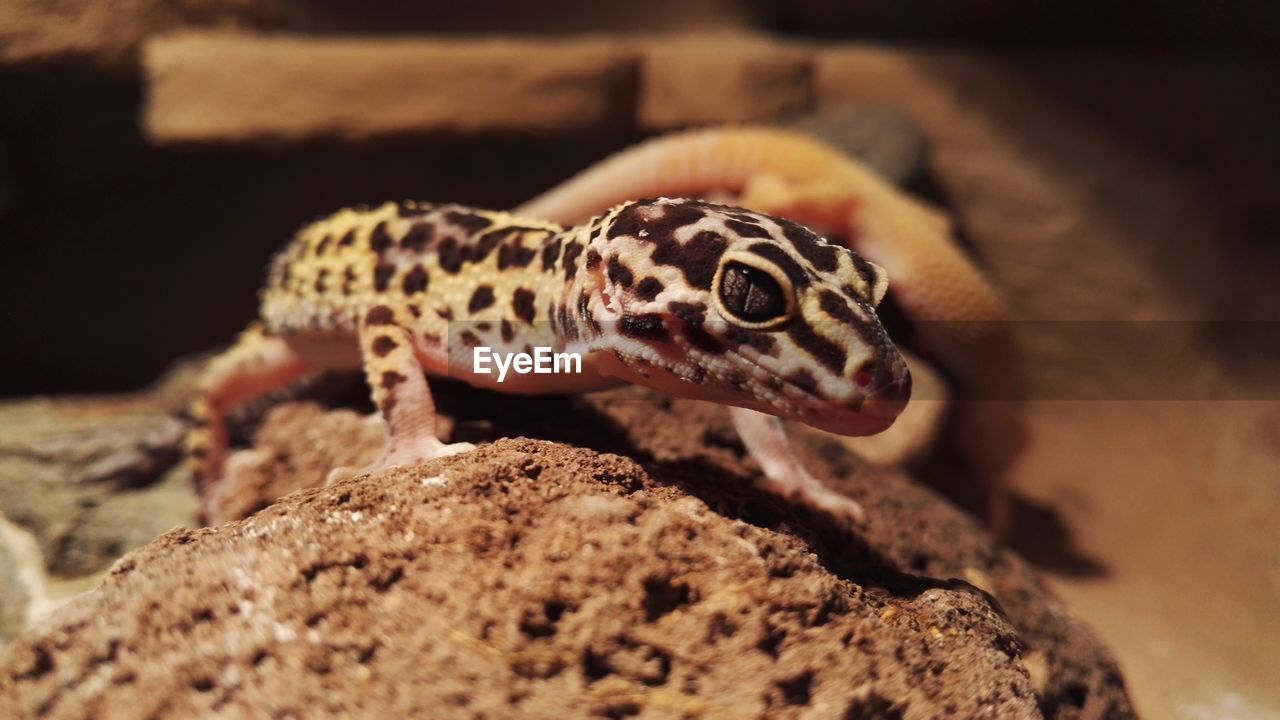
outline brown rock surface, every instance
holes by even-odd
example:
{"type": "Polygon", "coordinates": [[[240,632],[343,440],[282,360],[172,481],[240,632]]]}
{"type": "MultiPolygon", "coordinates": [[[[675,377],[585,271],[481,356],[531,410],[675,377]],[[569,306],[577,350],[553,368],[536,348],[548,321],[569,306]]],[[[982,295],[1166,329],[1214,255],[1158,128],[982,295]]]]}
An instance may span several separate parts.
{"type": "Polygon", "coordinates": [[[769,121],[806,109],[812,102],[810,87],[811,54],[806,50],[756,38],[730,36],[713,40],[703,37],[644,43],[637,122],[645,129],[660,131],[702,124],[769,121]]]}
{"type": "Polygon", "coordinates": [[[156,38],[145,47],[144,65],[150,89],[144,122],[149,136],[156,142],[196,141],[293,140],[315,137],[363,138],[412,132],[499,132],[566,133],[629,125],[634,105],[636,65],[635,53],[615,42],[587,39],[552,42],[506,40],[382,39],[188,34],[156,38]]]}
{"type": "Polygon", "coordinates": [[[722,516],[677,488],[652,481],[639,466],[622,458],[531,441],[506,439],[469,455],[294,496],[243,523],[207,531],[171,533],[119,562],[100,591],[74,604],[43,629],[16,642],[5,658],[9,710],[73,714],[91,707],[106,716],[192,713],[423,716],[451,706],[455,715],[549,716],[554,714],[656,717],[774,712],[778,716],[825,715],[888,707],[908,715],[991,713],[1009,718],[1034,715],[1034,693],[1019,660],[1017,636],[981,593],[967,586],[924,582],[887,572],[882,587],[859,587],[823,568],[809,542],[722,516]]]}
{"type": "MultiPolygon", "coordinates": [[[[860,535],[753,490],[724,409],[629,389],[572,400],[497,396],[444,385],[440,400],[456,422],[454,436],[474,440],[523,431],[626,454],[642,462],[534,440],[501,440],[470,454],[292,495],[243,522],[208,530],[171,533],[123,559],[101,587],[16,641],[0,661],[0,710],[46,708],[55,717],[94,707],[102,715],[219,711],[234,716],[256,706],[314,716],[354,712],[410,715],[425,708],[453,707],[455,715],[530,716],[640,713],[641,717],[748,715],[842,717],[844,713],[1026,717],[1129,716],[1123,683],[1105,651],[1057,604],[1022,562],[993,544],[974,523],[899,473],[863,466],[832,442],[806,434],[808,465],[862,502],[871,519],[860,535]]],[[[319,481],[328,463],[349,461],[382,441],[359,414],[294,403],[267,414],[248,464],[319,481]],[[328,448],[347,445],[343,459],[328,448]]]]}
{"type": "Polygon", "coordinates": [[[34,534],[48,572],[61,576],[83,575],[103,569],[125,550],[144,543],[167,529],[193,521],[196,507],[188,489],[189,480],[182,472],[166,471],[178,458],[177,445],[185,427],[173,415],[183,405],[188,373],[182,369],[150,392],[116,396],[22,400],[0,403],[0,515],[34,534]]]}

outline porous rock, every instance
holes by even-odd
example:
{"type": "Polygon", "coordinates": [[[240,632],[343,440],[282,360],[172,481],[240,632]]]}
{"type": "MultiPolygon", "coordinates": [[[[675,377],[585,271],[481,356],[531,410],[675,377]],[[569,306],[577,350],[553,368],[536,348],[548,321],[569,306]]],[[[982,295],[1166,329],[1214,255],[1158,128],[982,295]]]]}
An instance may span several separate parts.
{"type": "MultiPolygon", "coordinates": [[[[70,717],[88,706],[106,717],[157,709],[172,714],[289,711],[310,716],[425,712],[425,708],[450,708],[449,714],[499,717],[569,715],[851,717],[993,716],[1127,717],[1131,710],[1115,663],[1016,557],[997,548],[973,522],[900,473],[871,468],[817,434],[801,437],[806,466],[864,504],[870,521],[858,531],[750,489],[756,472],[737,443],[723,408],[628,389],[575,399],[498,397],[442,383],[439,405],[454,418],[453,438],[477,441],[521,433],[582,445],[505,439],[453,458],[295,493],[244,521],[206,530],[174,532],[124,558],[100,588],[17,640],[0,661],[0,708],[70,717]]],[[[257,471],[297,472],[305,485],[322,482],[328,462],[346,463],[382,442],[359,414],[294,403],[269,412],[250,453],[257,471]],[[344,458],[325,447],[349,445],[344,458]]],[[[258,508],[273,499],[263,495],[240,505],[258,508]]],[[[250,484],[245,492],[270,492],[271,483],[250,484]]]]}
{"type": "MultiPolygon", "coordinates": [[[[771,529],[717,512],[685,489],[655,480],[637,464],[621,457],[531,440],[501,440],[473,453],[296,494],[243,522],[200,531],[176,531],[121,559],[98,591],[74,603],[36,631],[18,640],[4,656],[1,700],[12,713],[71,717],[92,708],[100,716],[288,714],[318,716],[442,714],[539,717],[553,714],[656,717],[772,714],[779,717],[865,715],[870,708],[908,715],[1035,716],[1035,697],[1015,632],[989,599],[971,586],[902,576],[859,551],[825,566],[834,535],[821,539],[771,529]],[[841,575],[861,565],[857,581],[841,575]]],[[[740,500],[772,515],[759,497],[740,500]]]]}

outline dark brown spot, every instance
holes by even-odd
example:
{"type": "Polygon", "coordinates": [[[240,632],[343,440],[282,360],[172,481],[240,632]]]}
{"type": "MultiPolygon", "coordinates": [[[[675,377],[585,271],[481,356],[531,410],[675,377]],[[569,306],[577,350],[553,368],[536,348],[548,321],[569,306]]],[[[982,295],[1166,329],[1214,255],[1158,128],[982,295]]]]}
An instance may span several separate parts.
{"type": "Polygon", "coordinates": [[[389,370],[382,373],[381,380],[381,387],[385,390],[389,391],[393,389],[399,384],[407,380],[406,376],[396,371],[389,370]]]}
{"type": "Polygon", "coordinates": [[[499,269],[506,269],[510,267],[527,267],[537,255],[537,251],[532,248],[527,248],[520,244],[521,239],[517,236],[514,240],[501,246],[498,252],[497,265],[499,269]]]}
{"type": "Polygon", "coordinates": [[[328,269],[322,268],[318,270],[318,272],[314,284],[314,289],[317,294],[323,294],[327,288],[327,283],[328,269]]]}
{"type": "Polygon", "coordinates": [[[682,326],[682,334],[691,345],[710,355],[719,355],[724,353],[727,348],[718,338],[707,331],[703,325],[690,323],[682,326]]]}
{"type": "Polygon", "coordinates": [[[534,304],[536,297],[534,292],[524,288],[517,288],[514,292],[512,298],[512,309],[516,317],[530,324],[533,324],[536,313],[534,304]]]}
{"type": "Polygon", "coordinates": [[[441,318],[448,321],[453,320],[453,312],[451,308],[446,306],[435,309],[436,314],[441,318]]]}
{"type": "Polygon", "coordinates": [[[493,222],[490,219],[474,213],[457,210],[452,210],[447,212],[443,215],[448,222],[461,228],[469,234],[474,234],[490,226],[493,222]]]}
{"type": "Polygon", "coordinates": [[[663,323],[663,316],[658,313],[647,313],[643,314],[625,314],[619,321],[619,330],[623,335],[637,339],[663,341],[668,340],[668,335],[663,323]]]}
{"type": "Polygon", "coordinates": [[[355,229],[350,229],[338,240],[338,246],[343,247],[347,247],[353,245],[355,241],[355,229]]]}
{"type": "Polygon", "coordinates": [[[703,231],[699,233],[682,245],[674,240],[658,244],[652,256],[653,263],[676,266],[680,268],[689,284],[697,289],[709,289],[716,272],[721,257],[727,247],[727,241],[715,233],[703,231]]]}
{"type": "Polygon", "coordinates": [[[355,271],[351,265],[344,268],[343,276],[343,280],[341,288],[343,295],[350,295],[352,291],[352,285],[357,279],[355,271]]]}
{"type": "Polygon", "coordinates": [[[480,345],[481,342],[478,336],[469,330],[465,330],[460,333],[459,338],[463,345],[470,347],[474,347],[480,345]]]}
{"type": "Polygon", "coordinates": [[[481,332],[487,332],[491,330],[492,326],[490,322],[485,321],[476,323],[476,329],[481,332]]]}
{"type": "Polygon", "coordinates": [[[616,256],[610,258],[607,268],[607,275],[610,281],[625,288],[629,288],[634,283],[634,276],[630,269],[620,262],[616,256]]]}
{"type": "Polygon", "coordinates": [[[331,246],[333,239],[331,235],[327,234],[317,243],[315,250],[315,254],[319,256],[325,254],[331,246]]]}
{"type": "Polygon", "coordinates": [[[387,230],[387,225],[386,221],[382,221],[375,226],[370,235],[370,249],[375,253],[380,255],[392,247],[395,242],[387,230]]]}
{"type": "Polygon", "coordinates": [[[429,277],[427,272],[421,264],[417,264],[405,276],[402,283],[403,293],[410,295],[425,292],[429,283],[429,277]]]}
{"type": "Polygon", "coordinates": [[[702,303],[688,303],[676,301],[668,302],[667,307],[678,319],[685,323],[701,325],[705,320],[706,305],[702,303]]]}
{"type": "MultiPolygon", "coordinates": [[[[848,251],[856,270],[865,282],[869,290],[876,286],[879,274],[876,269],[866,260],[856,253],[848,251]]],[[[868,303],[872,300],[869,295],[864,298],[868,303]]]]}
{"type": "Polygon", "coordinates": [[[655,200],[641,200],[629,206],[619,213],[609,228],[608,235],[612,239],[624,235],[657,242],[672,241],[672,235],[677,229],[699,221],[705,216],[708,205],[696,202],[689,202],[657,205],[655,200]],[[643,239],[640,235],[642,229],[648,232],[643,239]],[[655,213],[657,217],[647,217],[655,213]]]}
{"type": "Polygon", "coordinates": [[[728,326],[725,332],[725,339],[729,342],[736,345],[746,345],[752,347],[758,352],[765,355],[772,355],[777,347],[776,340],[768,333],[744,329],[733,326],[728,326]]]}
{"type": "Polygon", "coordinates": [[[706,353],[717,355],[722,354],[725,350],[724,345],[704,327],[706,311],[706,306],[702,303],[687,303],[674,301],[667,304],[668,310],[681,322],[681,333],[690,344],[706,353]]]}
{"type": "Polygon", "coordinates": [[[811,394],[816,394],[817,382],[814,376],[808,369],[800,368],[792,373],[787,379],[791,384],[804,391],[811,394]]]}
{"type": "Polygon", "coordinates": [[[730,384],[736,389],[741,391],[747,387],[749,378],[746,373],[740,370],[733,370],[729,372],[727,379],[730,384]]]}
{"type": "Polygon", "coordinates": [[[793,222],[783,220],[779,222],[783,230],[784,235],[793,245],[799,254],[811,263],[819,270],[825,272],[831,272],[837,269],[837,256],[840,249],[824,242],[815,234],[806,228],[793,222]]]}
{"type": "Polygon", "coordinates": [[[468,313],[475,313],[493,305],[495,300],[492,285],[481,285],[475,289],[468,303],[468,313]]]}
{"type": "Polygon", "coordinates": [[[664,289],[664,285],[656,278],[652,276],[647,276],[638,283],[635,289],[635,294],[641,299],[647,301],[652,301],[664,289]]]}
{"type": "Polygon", "coordinates": [[[846,358],[845,350],[841,346],[816,333],[806,322],[792,322],[787,331],[794,342],[832,372],[838,374],[842,373],[846,358]]]}
{"type": "Polygon", "coordinates": [[[576,242],[570,242],[565,245],[563,262],[564,276],[567,281],[571,281],[577,273],[577,261],[583,250],[583,246],[580,243],[576,242]]]}
{"type": "Polygon", "coordinates": [[[365,323],[370,326],[389,325],[394,323],[394,313],[387,305],[378,305],[371,308],[368,312],[365,319],[365,323]]]}
{"type": "Polygon", "coordinates": [[[379,357],[385,357],[398,347],[398,343],[390,336],[380,335],[374,339],[371,347],[373,352],[379,357]]]}
{"type": "Polygon", "coordinates": [[[587,252],[586,264],[585,267],[589,270],[593,270],[598,267],[602,260],[601,255],[596,250],[592,249],[587,252]]]}
{"type": "Polygon", "coordinates": [[[747,249],[755,254],[774,263],[791,280],[793,287],[799,289],[807,286],[810,282],[809,276],[790,254],[776,244],[762,242],[753,244],[747,249]]]}
{"type": "Polygon", "coordinates": [[[554,268],[556,261],[559,257],[562,244],[562,240],[557,237],[542,248],[542,263],[543,269],[548,271],[554,268]]]}
{"type": "Polygon", "coordinates": [[[838,293],[828,289],[823,289],[819,295],[819,305],[823,311],[837,321],[855,327],[863,325],[863,321],[855,315],[846,302],[838,293]]]}
{"type": "Polygon", "coordinates": [[[518,231],[513,228],[503,228],[483,234],[473,243],[464,248],[464,258],[465,262],[478,263],[483,262],[491,252],[518,231]]]}
{"type": "Polygon", "coordinates": [[[414,318],[421,318],[422,314],[422,310],[420,306],[411,304],[407,306],[407,308],[414,318]]]}
{"type": "Polygon", "coordinates": [[[457,274],[461,269],[463,262],[463,252],[455,237],[447,237],[439,242],[436,250],[437,260],[442,270],[450,274],[457,274]]]}
{"type": "Polygon", "coordinates": [[[500,324],[500,331],[502,339],[505,343],[510,343],[514,337],[514,330],[512,325],[508,320],[503,319],[500,324]]]}
{"type": "Polygon", "coordinates": [[[375,290],[379,292],[385,292],[395,272],[395,266],[387,263],[379,263],[374,267],[373,276],[373,285],[375,290]]]}
{"type": "Polygon", "coordinates": [[[726,220],[726,227],[731,231],[742,237],[751,238],[759,238],[768,239],[772,237],[770,233],[764,228],[757,224],[744,222],[734,219],[726,220]]]}
{"type": "Polygon", "coordinates": [[[419,222],[413,224],[401,240],[400,243],[401,248],[416,253],[423,253],[433,238],[434,236],[434,228],[431,224],[424,222],[419,222]]]}

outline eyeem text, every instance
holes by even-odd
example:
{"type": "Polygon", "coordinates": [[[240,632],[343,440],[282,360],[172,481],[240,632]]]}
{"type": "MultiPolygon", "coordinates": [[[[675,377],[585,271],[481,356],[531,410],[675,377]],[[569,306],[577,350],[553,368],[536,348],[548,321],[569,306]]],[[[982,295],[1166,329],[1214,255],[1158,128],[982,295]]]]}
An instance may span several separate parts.
{"type": "Polygon", "coordinates": [[[497,382],[502,383],[510,370],[518,374],[545,374],[582,373],[581,355],[577,353],[556,353],[549,347],[534,347],[532,353],[520,352],[496,352],[489,346],[478,346],[473,348],[473,373],[478,374],[492,374],[497,370],[497,382]]]}

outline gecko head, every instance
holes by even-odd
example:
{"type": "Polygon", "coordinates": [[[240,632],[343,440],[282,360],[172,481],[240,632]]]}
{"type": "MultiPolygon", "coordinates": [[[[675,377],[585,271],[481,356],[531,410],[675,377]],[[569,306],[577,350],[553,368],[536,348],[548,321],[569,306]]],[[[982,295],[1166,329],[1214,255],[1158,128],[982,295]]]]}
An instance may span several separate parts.
{"type": "Polygon", "coordinates": [[[614,361],[610,370],[627,380],[675,395],[747,407],[845,435],[871,434],[887,428],[906,405],[911,383],[905,363],[874,313],[888,286],[885,271],[843,247],[829,243],[798,224],[747,210],[692,200],[663,198],[620,205],[590,225],[586,266],[598,290],[598,302],[589,310],[614,361]]]}

